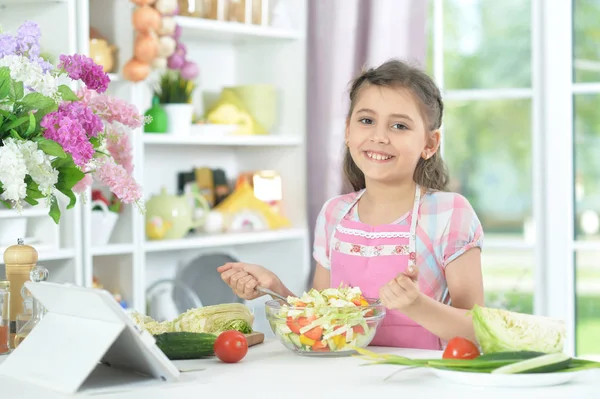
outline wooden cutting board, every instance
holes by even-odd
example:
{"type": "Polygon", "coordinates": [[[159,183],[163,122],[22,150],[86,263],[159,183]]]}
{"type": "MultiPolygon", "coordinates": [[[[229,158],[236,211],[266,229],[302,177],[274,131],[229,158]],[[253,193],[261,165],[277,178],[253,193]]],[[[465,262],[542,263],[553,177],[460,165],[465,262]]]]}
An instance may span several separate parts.
{"type": "Polygon", "coordinates": [[[249,334],[245,334],[247,340],[248,346],[249,347],[259,344],[264,342],[264,338],[265,338],[264,334],[260,332],[255,331],[249,334]]]}

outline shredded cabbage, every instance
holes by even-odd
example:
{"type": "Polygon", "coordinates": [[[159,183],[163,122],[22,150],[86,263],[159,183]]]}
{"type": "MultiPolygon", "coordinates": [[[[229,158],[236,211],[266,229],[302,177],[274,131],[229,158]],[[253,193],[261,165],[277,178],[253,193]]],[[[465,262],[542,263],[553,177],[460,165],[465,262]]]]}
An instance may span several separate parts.
{"type": "Polygon", "coordinates": [[[524,314],[501,309],[486,308],[475,305],[471,313],[476,337],[484,353],[490,353],[512,351],[535,351],[547,353],[558,353],[563,351],[566,332],[565,322],[546,317],[524,314]]]}
{"type": "Polygon", "coordinates": [[[246,334],[252,333],[252,327],[254,318],[249,308],[243,304],[235,303],[229,304],[222,304],[190,309],[171,321],[158,322],[149,317],[136,312],[132,312],[130,317],[140,328],[144,329],[153,335],[169,332],[198,332],[218,334],[225,331],[232,330],[236,330],[246,334]]]}

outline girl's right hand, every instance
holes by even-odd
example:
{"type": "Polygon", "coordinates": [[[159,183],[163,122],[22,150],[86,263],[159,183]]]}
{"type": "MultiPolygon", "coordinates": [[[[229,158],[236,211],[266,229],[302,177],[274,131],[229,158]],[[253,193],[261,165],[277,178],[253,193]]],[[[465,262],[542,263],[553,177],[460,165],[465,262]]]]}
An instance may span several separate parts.
{"type": "Polygon", "coordinates": [[[243,299],[248,300],[256,299],[264,294],[255,290],[258,285],[276,292],[281,291],[282,284],[278,277],[272,272],[261,266],[244,263],[228,263],[217,268],[217,270],[221,275],[222,280],[228,285],[237,296],[243,299]]]}

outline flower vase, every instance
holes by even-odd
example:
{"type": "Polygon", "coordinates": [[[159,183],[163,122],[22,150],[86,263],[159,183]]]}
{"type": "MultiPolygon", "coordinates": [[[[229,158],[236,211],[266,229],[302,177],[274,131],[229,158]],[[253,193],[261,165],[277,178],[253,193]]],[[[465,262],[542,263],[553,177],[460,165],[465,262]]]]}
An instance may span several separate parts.
{"type": "Polygon", "coordinates": [[[96,200],[91,203],[92,208],[99,206],[102,210],[92,210],[91,215],[91,227],[92,225],[91,244],[94,247],[103,246],[107,245],[109,241],[119,216],[116,212],[111,212],[103,201],[96,200]]]}
{"type": "Polygon", "coordinates": [[[169,103],[161,105],[167,114],[167,122],[169,134],[180,136],[190,135],[193,116],[193,105],[184,103],[169,103]]]}

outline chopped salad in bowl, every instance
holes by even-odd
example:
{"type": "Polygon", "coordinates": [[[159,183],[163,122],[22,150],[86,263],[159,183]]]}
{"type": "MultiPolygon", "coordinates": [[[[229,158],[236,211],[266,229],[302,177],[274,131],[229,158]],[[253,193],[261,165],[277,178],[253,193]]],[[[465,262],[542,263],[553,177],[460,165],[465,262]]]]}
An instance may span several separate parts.
{"type": "Polygon", "coordinates": [[[267,318],[274,333],[287,348],[297,353],[311,355],[346,355],[355,353],[352,347],[364,348],[370,344],[374,337],[378,326],[385,316],[385,309],[378,300],[365,298],[358,287],[331,288],[320,291],[313,289],[305,293],[300,297],[287,297],[290,307],[278,300],[273,300],[266,302],[266,312],[267,318]]]}

